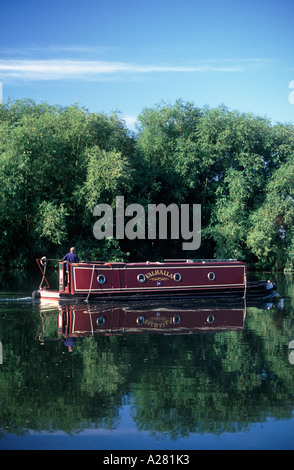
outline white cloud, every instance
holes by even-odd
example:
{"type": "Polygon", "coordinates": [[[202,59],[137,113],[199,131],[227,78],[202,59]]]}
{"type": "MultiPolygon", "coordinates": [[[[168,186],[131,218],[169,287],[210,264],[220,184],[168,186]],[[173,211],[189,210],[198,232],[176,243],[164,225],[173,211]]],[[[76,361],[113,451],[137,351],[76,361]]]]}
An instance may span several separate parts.
{"type": "Polygon", "coordinates": [[[270,59],[253,59],[233,60],[225,59],[222,61],[212,60],[192,62],[188,65],[150,64],[141,64],[113,61],[87,60],[59,59],[38,60],[24,59],[19,60],[15,59],[8,60],[0,60],[0,80],[7,80],[16,79],[29,81],[40,80],[59,80],[74,79],[88,81],[99,80],[107,78],[125,75],[132,75],[158,73],[201,73],[205,72],[218,73],[231,73],[249,71],[255,70],[269,65],[270,59]]]}
{"type": "Polygon", "coordinates": [[[0,61],[0,77],[4,79],[41,80],[50,80],[75,79],[92,80],[102,75],[131,74],[164,73],[219,72],[238,72],[242,71],[242,67],[238,65],[230,66],[220,66],[209,64],[210,63],[196,66],[176,65],[142,65],[123,62],[68,60],[59,59],[61,60],[14,60],[0,61]]]}

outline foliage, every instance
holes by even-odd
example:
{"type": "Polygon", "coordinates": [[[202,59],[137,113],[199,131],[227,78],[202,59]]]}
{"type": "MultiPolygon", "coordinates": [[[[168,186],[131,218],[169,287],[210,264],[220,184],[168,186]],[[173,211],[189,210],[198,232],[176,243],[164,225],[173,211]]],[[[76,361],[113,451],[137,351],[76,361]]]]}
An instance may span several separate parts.
{"type": "Polygon", "coordinates": [[[145,209],[148,204],[202,204],[202,244],[197,253],[184,252],[184,257],[228,257],[239,258],[262,268],[294,270],[293,198],[294,164],[294,126],[289,124],[272,124],[266,118],[228,110],[224,105],[214,109],[197,107],[179,100],[172,104],[162,103],[151,109],[144,109],[138,119],[137,135],[131,135],[119,114],[92,113],[76,105],[68,107],[53,106],[46,103],[37,104],[29,99],[0,104],[0,267],[25,266],[38,256],[61,257],[70,245],[75,245],[81,259],[105,256],[110,259],[136,259],[170,257],[183,257],[181,241],[169,240],[96,240],[93,235],[94,216],[93,209],[98,203],[108,203],[114,208],[116,196],[125,196],[125,204],[140,203],[145,209]]]}
{"type": "MultiPolygon", "coordinates": [[[[38,105],[30,101],[19,101],[1,106],[0,137],[0,220],[1,226],[0,249],[0,265],[4,266],[25,265],[45,252],[48,256],[59,257],[73,244],[79,245],[79,240],[91,239],[92,208],[88,206],[98,204],[100,196],[105,196],[102,188],[108,179],[110,188],[120,189],[119,184],[122,169],[118,165],[119,159],[127,165],[132,141],[118,116],[114,115],[108,117],[102,114],[92,114],[76,106],[65,108],[50,106],[46,104],[38,105]],[[93,155],[97,161],[96,175],[93,179],[93,155]],[[105,169],[103,178],[100,171],[103,164],[105,169]]],[[[79,253],[82,258],[84,253],[79,253]]]]}
{"type": "Polygon", "coordinates": [[[263,263],[280,268],[284,267],[288,270],[294,270],[294,167],[294,160],[293,158],[281,166],[274,174],[266,186],[266,196],[261,206],[255,212],[250,215],[251,227],[248,234],[247,241],[248,245],[263,263]]]}

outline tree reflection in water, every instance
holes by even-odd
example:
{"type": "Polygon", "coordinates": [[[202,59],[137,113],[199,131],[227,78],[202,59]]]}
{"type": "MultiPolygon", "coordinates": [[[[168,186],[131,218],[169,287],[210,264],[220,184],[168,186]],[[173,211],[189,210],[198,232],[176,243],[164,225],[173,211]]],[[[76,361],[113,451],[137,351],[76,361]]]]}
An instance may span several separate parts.
{"type": "Polygon", "coordinates": [[[291,301],[281,310],[278,304],[267,310],[266,306],[202,307],[199,311],[188,306],[182,311],[179,306],[144,308],[108,308],[102,312],[94,306],[83,305],[79,313],[77,306],[51,309],[27,302],[16,309],[9,304],[1,307],[0,329],[3,346],[3,363],[1,367],[1,436],[11,433],[22,435],[30,430],[38,432],[61,430],[71,435],[86,429],[116,429],[120,421],[120,409],[126,404],[130,405],[131,414],[138,431],[145,431],[156,437],[166,436],[175,440],[193,433],[212,433],[218,435],[224,432],[246,431],[252,423],[263,422],[268,418],[286,419],[292,417],[294,380],[288,345],[293,338],[293,312],[291,301]]]}

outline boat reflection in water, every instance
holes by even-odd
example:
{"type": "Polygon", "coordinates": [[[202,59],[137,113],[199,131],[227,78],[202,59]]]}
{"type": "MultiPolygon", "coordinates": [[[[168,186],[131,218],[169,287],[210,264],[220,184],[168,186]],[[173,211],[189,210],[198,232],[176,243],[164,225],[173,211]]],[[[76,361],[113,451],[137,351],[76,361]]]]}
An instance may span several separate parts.
{"type": "Polygon", "coordinates": [[[200,332],[209,330],[238,329],[243,329],[245,322],[245,308],[183,308],[185,307],[171,308],[166,307],[145,309],[130,307],[120,307],[102,310],[94,307],[84,308],[77,308],[73,306],[60,307],[58,322],[58,333],[61,334],[74,337],[94,335],[116,335],[146,333],[161,333],[166,334],[177,333],[175,334],[200,332]]]}
{"type": "MultiPolygon", "coordinates": [[[[112,305],[102,306],[83,303],[58,306],[58,317],[57,336],[71,349],[78,338],[92,336],[107,336],[149,333],[166,334],[188,334],[227,331],[236,331],[245,329],[246,311],[246,306],[244,301],[235,305],[199,304],[180,304],[162,305],[146,304],[112,305]]],[[[48,318],[52,316],[52,310],[44,314],[39,333],[35,336],[44,341],[46,336],[48,340],[51,334],[45,330],[48,318]]],[[[263,304],[260,308],[269,308],[271,304],[263,304]]]]}

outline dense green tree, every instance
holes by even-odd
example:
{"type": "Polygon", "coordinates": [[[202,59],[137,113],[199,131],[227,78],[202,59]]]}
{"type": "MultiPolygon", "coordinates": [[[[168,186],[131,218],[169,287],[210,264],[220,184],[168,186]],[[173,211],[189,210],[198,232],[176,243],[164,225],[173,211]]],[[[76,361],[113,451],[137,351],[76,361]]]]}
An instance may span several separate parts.
{"type": "Polygon", "coordinates": [[[105,194],[99,192],[98,182],[102,166],[106,167],[104,174],[104,183],[111,180],[114,187],[115,176],[113,172],[115,164],[112,156],[121,155],[122,160],[126,161],[131,148],[132,142],[125,127],[117,115],[108,117],[102,114],[91,114],[76,105],[65,108],[52,106],[45,104],[37,105],[31,101],[18,101],[14,103],[1,106],[0,137],[0,222],[1,226],[0,249],[0,265],[20,266],[26,264],[44,252],[57,257],[72,243],[90,236],[93,220],[89,221],[94,207],[105,194]],[[92,177],[93,165],[91,157],[96,154],[96,179],[92,177]],[[113,165],[107,168],[105,155],[109,155],[113,165]],[[85,196],[94,196],[85,201],[85,196]],[[85,218],[89,226],[85,229],[85,218]],[[93,207],[89,208],[91,202],[93,207]]]}
{"type": "Polygon", "coordinates": [[[280,168],[276,170],[272,177],[268,182],[265,189],[266,195],[264,200],[258,209],[250,214],[248,218],[250,225],[250,230],[248,231],[247,242],[248,246],[257,257],[262,266],[273,267],[279,269],[284,267],[288,270],[294,270],[294,160],[292,156],[292,159],[282,164],[280,168]]]}
{"type": "Polygon", "coordinates": [[[116,196],[125,196],[125,204],[138,203],[147,209],[148,204],[202,204],[202,244],[197,252],[185,253],[185,257],[237,257],[264,267],[293,270],[294,249],[293,234],[293,183],[294,127],[290,124],[271,124],[269,120],[261,117],[229,110],[224,105],[214,109],[207,107],[200,109],[193,104],[179,100],[172,104],[162,104],[143,110],[138,120],[137,136],[131,135],[119,114],[91,113],[77,105],[67,107],[53,106],[46,103],[37,104],[30,100],[21,100],[0,105],[0,266],[23,266],[45,253],[51,257],[59,257],[72,243],[76,245],[82,258],[126,259],[130,255],[132,259],[171,257],[183,257],[180,240],[105,240],[97,242],[93,235],[94,207],[101,203],[108,203],[115,209],[116,196]]]}

